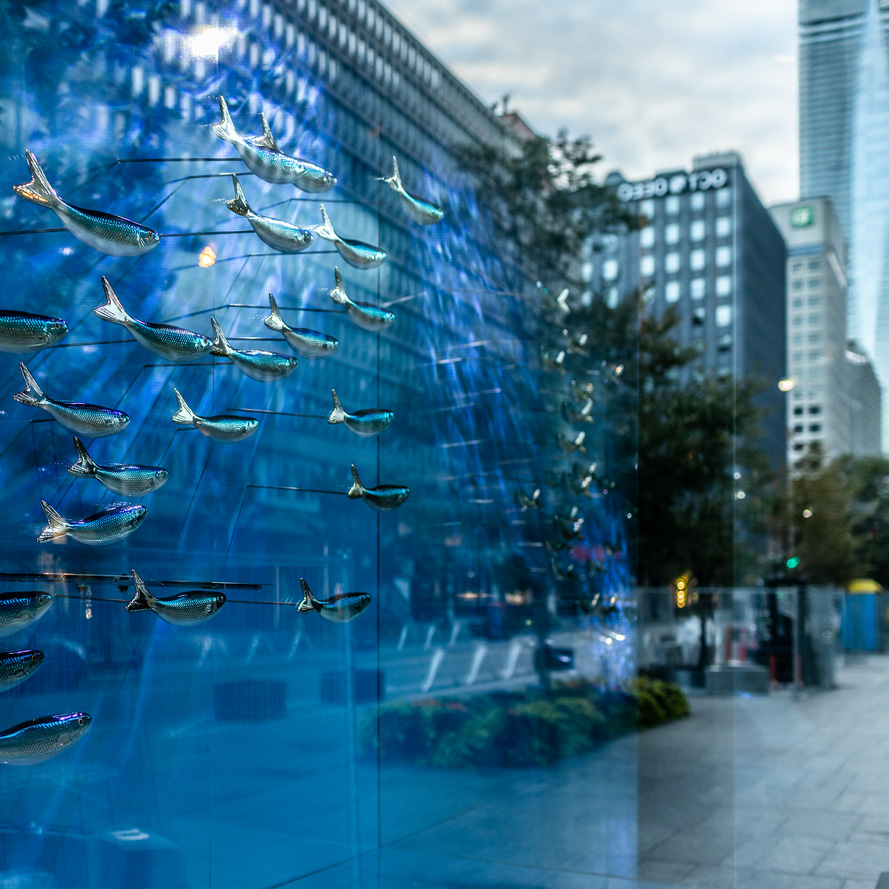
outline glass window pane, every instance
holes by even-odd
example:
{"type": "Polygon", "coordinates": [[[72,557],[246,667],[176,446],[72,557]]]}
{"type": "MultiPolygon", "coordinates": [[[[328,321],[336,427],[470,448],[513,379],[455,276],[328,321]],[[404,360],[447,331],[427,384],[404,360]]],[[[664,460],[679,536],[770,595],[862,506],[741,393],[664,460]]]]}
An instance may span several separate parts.
{"type": "Polygon", "coordinates": [[[680,265],[680,253],[668,253],[665,258],[665,271],[668,273],[675,273],[679,271],[680,265]]]}
{"type": "Polygon", "coordinates": [[[704,269],[706,256],[705,251],[702,249],[691,250],[690,257],[690,268],[693,270],[700,270],[704,269]]]}
{"type": "Polygon", "coordinates": [[[666,283],[665,288],[665,301],[668,303],[674,303],[679,301],[681,292],[680,283],[676,281],[671,281],[666,283]]]}
{"type": "Polygon", "coordinates": [[[690,283],[690,294],[691,298],[696,300],[704,298],[706,289],[706,283],[704,278],[693,278],[690,283]]]}
{"type": "Polygon", "coordinates": [[[716,312],[715,317],[717,326],[722,327],[730,325],[732,321],[732,306],[728,305],[720,305],[716,307],[716,312]]]}
{"type": "Polygon", "coordinates": [[[643,247],[650,247],[654,245],[655,241],[655,228],[652,226],[646,226],[640,233],[640,245],[643,247]]]}
{"type": "Polygon", "coordinates": [[[704,240],[706,229],[704,220],[693,220],[690,225],[690,237],[692,241],[697,242],[704,240]]]}
{"type": "Polygon", "coordinates": [[[646,277],[654,274],[655,268],[655,259],[653,255],[642,256],[640,263],[640,271],[641,275],[646,277]]]}
{"type": "Polygon", "coordinates": [[[665,244],[672,245],[679,243],[680,231],[680,227],[678,223],[671,223],[666,225],[664,230],[665,238],[665,244]]]}

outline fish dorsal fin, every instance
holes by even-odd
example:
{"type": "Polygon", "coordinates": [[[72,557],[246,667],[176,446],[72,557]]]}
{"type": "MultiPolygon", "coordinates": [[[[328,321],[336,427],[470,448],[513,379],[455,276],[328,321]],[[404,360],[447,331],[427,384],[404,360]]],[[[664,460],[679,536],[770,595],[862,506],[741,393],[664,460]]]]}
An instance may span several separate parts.
{"type": "Polygon", "coordinates": [[[334,407],[328,418],[328,424],[336,424],[344,422],[346,415],[335,389],[331,389],[334,407]]]}
{"type": "Polygon", "coordinates": [[[126,610],[130,612],[139,611],[150,610],[154,598],[148,590],[144,582],[134,569],[131,572],[133,579],[135,591],[134,598],[126,606],[126,610]]]}
{"type": "Polygon", "coordinates": [[[65,519],[60,516],[58,512],[45,501],[41,500],[41,505],[47,521],[47,527],[40,534],[37,539],[39,543],[47,540],[62,536],[67,532],[68,525],[65,519]]]}
{"type": "Polygon", "coordinates": [[[211,354],[221,357],[226,357],[231,355],[235,350],[233,349],[215,318],[211,316],[211,325],[215,336],[214,345],[211,354]]]}
{"type": "Polygon", "coordinates": [[[93,477],[96,473],[96,465],[88,453],[81,440],[75,435],[73,439],[76,451],[78,455],[78,462],[67,470],[70,475],[76,476],[93,477]]]}
{"type": "Polygon", "coordinates": [[[182,425],[193,425],[196,415],[188,406],[178,389],[174,388],[174,393],[176,397],[179,407],[178,411],[171,418],[173,422],[182,425]]]}
{"type": "Polygon", "coordinates": [[[286,326],[283,321],[281,314],[273,295],[269,292],[269,299],[271,315],[264,320],[264,325],[271,330],[279,331],[283,331],[286,326]]]}
{"type": "Polygon", "coordinates": [[[266,118],[264,112],[260,112],[260,118],[263,132],[261,136],[257,137],[252,140],[254,145],[267,148],[280,154],[280,150],[272,133],[266,118]]]}
{"type": "Polygon", "coordinates": [[[94,309],[94,314],[103,319],[115,324],[124,324],[133,320],[124,309],[118,297],[105,276],[103,275],[101,279],[107,303],[94,309]]]}
{"type": "Polygon", "coordinates": [[[247,216],[251,210],[239,182],[236,174],[232,174],[232,178],[235,192],[235,198],[225,201],[226,205],[231,211],[241,216],[247,216]]]}
{"type": "Polygon", "coordinates": [[[365,489],[361,482],[359,475],[356,468],[353,463],[351,466],[351,472],[353,480],[353,483],[346,495],[351,499],[355,499],[362,498],[365,493],[365,489]]]}

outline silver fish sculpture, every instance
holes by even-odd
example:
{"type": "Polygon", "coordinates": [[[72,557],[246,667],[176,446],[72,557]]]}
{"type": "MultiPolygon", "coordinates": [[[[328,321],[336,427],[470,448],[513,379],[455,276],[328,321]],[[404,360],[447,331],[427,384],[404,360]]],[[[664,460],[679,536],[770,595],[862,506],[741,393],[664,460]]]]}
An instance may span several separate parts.
{"type": "Polygon", "coordinates": [[[593,383],[589,382],[585,384],[581,384],[576,380],[572,379],[569,384],[572,397],[578,402],[584,402],[588,400],[593,400],[594,391],[594,387],[593,383]]]}
{"type": "Polygon", "coordinates": [[[566,354],[563,349],[554,355],[550,350],[541,347],[540,351],[541,363],[544,370],[550,372],[555,372],[563,374],[567,371],[564,365],[566,354]]]}
{"type": "Polygon", "coordinates": [[[570,335],[568,329],[562,331],[568,342],[567,349],[569,353],[576,354],[589,355],[589,334],[584,332],[573,336],[570,335]]]}
{"type": "Polygon", "coordinates": [[[311,359],[321,358],[331,354],[339,347],[339,341],[334,337],[314,330],[303,328],[292,328],[285,324],[271,292],[269,296],[271,315],[263,321],[268,329],[281,332],[285,340],[292,349],[303,357],[311,359]]]}
{"type": "Polygon", "coordinates": [[[126,606],[127,612],[134,612],[150,610],[167,623],[177,626],[193,626],[204,622],[216,615],[226,602],[225,594],[206,591],[196,591],[184,592],[171,597],[159,598],[153,596],[135,570],[131,570],[136,592],[135,596],[126,606]]]}
{"type": "Polygon", "coordinates": [[[338,252],[349,265],[359,269],[368,269],[380,266],[387,258],[387,254],[384,250],[359,241],[344,239],[335,231],[323,203],[320,207],[322,219],[322,224],[314,227],[314,231],[319,237],[332,243],[338,252]]]}
{"type": "Polygon", "coordinates": [[[554,295],[549,289],[544,287],[538,282],[538,288],[542,291],[544,306],[549,310],[561,314],[566,314],[570,312],[570,308],[567,301],[570,291],[566,288],[561,291],[558,295],[554,295]]]}
{"type": "Polygon", "coordinates": [[[556,437],[557,442],[561,450],[565,453],[570,453],[574,452],[587,453],[587,450],[584,444],[585,432],[581,431],[574,439],[567,438],[564,434],[558,433],[556,437]]]}
{"type": "Polygon", "coordinates": [[[247,167],[261,179],[272,184],[291,184],[304,191],[314,193],[326,191],[333,187],[337,181],[333,174],[312,162],[289,156],[280,151],[262,113],[263,134],[258,137],[242,137],[235,128],[224,98],[219,96],[220,111],[222,118],[221,122],[210,127],[213,134],[234,146],[247,167]]]}
{"type": "Polygon", "coordinates": [[[573,581],[577,579],[576,566],[573,564],[566,566],[553,555],[550,560],[550,567],[553,574],[557,580],[569,580],[573,581]]]}
{"type": "Polygon", "coordinates": [[[73,440],[78,456],[78,462],[69,467],[68,474],[76,477],[95,478],[109,490],[123,496],[138,496],[157,490],[167,481],[169,475],[168,470],[160,467],[124,464],[110,464],[102,466],[94,462],[78,437],[74,436],[73,440]]]}
{"type": "Polygon", "coordinates": [[[543,509],[543,504],[540,489],[535,489],[529,498],[522,490],[518,489],[515,494],[515,503],[520,510],[525,511],[530,508],[543,509]]]}
{"type": "Polygon", "coordinates": [[[139,343],[156,355],[168,361],[179,363],[191,362],[210,353],[214,346],[213,340],[201,334],[170,325],[143,322],[132,317],[126,312],[107,279],[103,275],[101,279],[107,301],[106,304],[94,309],[94,314],[105,320],[125,327],[139,343]]]}
{"type": "Polygon", "coordinates": [[[364,499],[367,504],[378,511],[385,511],[394,509],[402,505],[410,497],[410,490],[407,486],[389,485],[384,485],[373,488],[367,488],[363,486],[356,468],[352,464],[351,470],[353,483],[346,495],[351,499],[364,499]]]}
{"type": "Polygon", "coordinates": [[[88,730],[92,720],[87,713],[71,713],[56,715],[44,716],[21,723],[0,733],[0,762],[13,765],[26,765],[42,762],[62,752],[81,738],[88,730]]]}
{"type": "Polygon", "coordinates": [[[350,593],[338,594],[326,600],[319,600],[314,596],[305,580],[300,577],[300,582],[304,597],[297,607],[298,613],[306,613],[315,611],[328,620],[334,622],[346,622],[351,620],[367,608],[371,601],[371,595],[364,593],[350,593]]]}
{"type": "Polygon", "coordinates": [[[214,355],[227,358],[243,373],[252,379],[262,382],[268,382],[285,378],[295,371],[298,365],[298,358],[268,351],[250,350],[238,351],[231,346],[215,318],[210,317],[215,336],[214,355]]]}
{"type": "Polygon", "coordinates": [[[349,430],[362,437],[369,437],[378,434],[390,425],[394,417],[394,411],[381,409],[367,409],[351,413],[346,412],[343,408],[335,390],[332,389],[332,394],[334,407],[328,418],[328,424],[335,424],[343,423],[349,430]]]}
{"type": "Polygon", "coordinates": [[[180,408],[171,418],[174,423],[182,425],[191,425],[198,429],[202,434],[216,441],[227,443],[237,442],[248,438],[257,431],[259,424],[255,418],[230,415],[218,415],[206,418],[196,415],[188,406],[178,389],[173,390],[180,408]]]}
{"type": "Polygon", "coordinates": [[[393,173],[390,177],[381,179],[397,194],[411,219],[422,225],[432,225],[441,221],[444,214],[442,209],[426,200],[408,193],[403,187],[396,158],[393,155],[393,173]]]}
{"type": "Polygon", "coordinates": [[[31,181],[13,187],[17,195],[27,200],[53,210],[67,229],[82,242],[105,254],[115,256],[134,256],[146,253],[158,245],[161,236],[156,231],[125,218],[98,211],[80,208],[63,201],[51,186],[33,154],[26,149],[26,158],[32,177],[31,181]]]}
{"type": "Polygon", "coordinates": [[[235,192],[235,198],[226,201],[226,206],[234,213],[245,218],[262,241],[278,252],[290,254],[301,252],[310,246],[314,239],[314,231],[285,221],[263,216],[254,212],[247,202],[236,175],[232,174],[235,192]]]}
{"type": "Polygon", "coordinates": [[[582,530],[584,521],[583,517],[579,517],[577,507],[573,507],[569,515],[565,515],[557,513],[553,514],[553,520],[565,540],[570,542],[572,540],[579,539],[583,534],[582,530]]]}
{"type": "Polygon", "coordinates": [[[45,501],[40,502],[48,523],[37,539],[39,543],[67,535],[84,544],[100,546],[108,545],[128,537],[142,522],[147,515],[147,509],[144,505],[131,504],[106,507],[82,520],[70,522],[62,517],[58,512],[45,501]]]}
{"type": "Polygon", "coordinates": [[[589,398],[583,406],[579,408],[571,402],[567,401],[562,402],[560,411],[563,419],[570,423],[580,423],[580,422],[592,424],[595,420],[591,412],[595,403],[589,398]]]}
{"type": "Polygon", "coordinates": [[[66,322],[60,319],[31,313],[6,310],[0,310],[0,351],[8,353],[25,353],[34,352],[54,344],[64,337],[68,331],[66,322]]]}
{"type": "Polygon", "coordinates": [[[44,663],[44,653],[38,650],[20,650],[22,651],[0,652],[0,692],[4,692],[18,685],[28,679],[44,663]]]}
{"type": "Polygon", "coordinates": [[[39,620],[50,608],[52,604],[52,596],[46,593],[35,591],[0,594],[0,636],[6,636],[19,631],[39,620]]]}
{"type": "Polygon", "coordinates": [[[23,362],[19,364],[26,385],[26,389],[13,395],[15,400],[24,405],[42,408],[68,430],[85,437],[96,438],[109,436],[121,432],[130,422],[129,416],[121,411],[85,403],[55,401],[45,394],[23,362]]]}
{"type": "Polygon", "coordinates": [[[395,320],[395,314],[389,311],[368,303],[354,301],[346,294],[341,276],[337,267],[335,271],[335,288],[329,292],[330,298],[336,303],[345,307],[348,314],[352,321],[363,329],[370,331],[378,331],[389,327],[395,320]]]}

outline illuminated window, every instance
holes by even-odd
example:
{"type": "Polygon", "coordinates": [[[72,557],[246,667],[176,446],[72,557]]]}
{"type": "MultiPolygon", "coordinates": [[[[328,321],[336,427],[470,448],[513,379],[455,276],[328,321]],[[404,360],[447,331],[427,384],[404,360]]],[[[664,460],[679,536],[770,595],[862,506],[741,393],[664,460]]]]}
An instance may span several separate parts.
{"type": "Polygon", "coordinates": [[[665,301],[668,303],[674,303],[679,301],[681,293],[680,283],[676,281],[670,281],[665,286],[665,301]]]}
{"type": "Polygon", "coordinates": [[[717,247],[715,258],[717,267],[726,267],[730,265],[732,260],[732,248],[727,246],[717,247]]]}
{"type": "Polygon", "coordinates": [[[613,259],[606,259],[602,265],[602,276],[605,281],[614,281],[618,276],[619,268],[617,260],[613,259]]]}
{"type": "Polygon", "coordinates": [[[654,274],[655,266],[655,260],[653,256],[649,255],[641,258],[640,263],[640,274],[643,276],[650,276],[654,274]]]}
{"type": "Polygon", "coordinates": [[[696,192],[691,195],[690,202],[690,206],[693,211],[698,211],[703,210],[705,203],[705,195],[701,192],[696,192]]]}
{"type": "Polygon", "coordinates": [[[677,252],[667,253],[665,260],[665,269],[667,273],[674,273],[679,271],[680,265],[680,254],[677,252]]]}
{"type": "Polygon", "coordinates": [[[716,313],[715,317],[717,326],[722,327],[729,326],[732,322],[732,307],[729,305],[721,305],[716,307],[716,313]]]}
{"type": "Polygon", "coordinates": [[[655,230],[651,225],[641,230],[640,237],[640,245],[643,247],[652,247],[655,242],[655,230]]]}
{"type": "Polygon", "coordinates": [[[705,283],[705,279],[701,278],[693,278],[690,283],[690,292],[691,298],[696,300],[703,299],[705,295],[706,286],[705,283]]]}
{"type": "Polygon", "coordinates": [[[697,249],[690,252],[690,268],[693,270],[701,270],[705,267],[706,257],[705,251],[702,249],[697,249]]]}
{"type": "Polygon", "coordinates": [[[706,229],[705,224],[703,220],[695,220],[691,222],[690,229],[690,237],[692,241],[697,242],[704,240],[706,229]]]}
{"type": "Polygon", "coordinates": [[[723,297],[731,295],[732,289],[732,280],[731,276],[724,275],[716,278],[716,294],[723,297]]]}
{"type": "Polygon", "coordinates": [[[719,237],[724,237],[731,234],[731,218],[728,216],[717,218],[716,223],[716,235],[719,237]]]}
{"type": "Polygon", "coordinates": [[[716,203],[718,207],[730,207],[732,200],[732,192],[730,186],[716,191],[716,203]]]}
{"type": "Polygon", "coordinates": [[[665,226],[665,244],[672,245],[679,243],[680,227],[678,223],[672,223],[665,226]]]}

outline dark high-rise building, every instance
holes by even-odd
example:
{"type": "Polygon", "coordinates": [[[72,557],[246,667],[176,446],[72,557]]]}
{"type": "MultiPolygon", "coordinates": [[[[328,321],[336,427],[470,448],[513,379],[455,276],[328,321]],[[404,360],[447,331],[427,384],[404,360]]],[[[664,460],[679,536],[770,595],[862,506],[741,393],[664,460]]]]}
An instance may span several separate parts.
{"type": "Polygon", "coordinates": [[[889,150],[889,50],[886,33],[889,22],[889,4],[884,0],[800,0],[799,105],[800,194],[803,199],[815,196],[831,198],[849,247],[849,329],[861,349],[871,357],[885,393],[889,379],[889,150]]]}
{"type": "Polygon", "coordinates": [[[748,180],[738,153],[731,152],[695,157],[691,171],[671,170],[641,182],[626,182],[619,173],[611,173],[606,182],[616,188],[618,197],[633,207],[648,224],[628,234],[601,237],[585,269],[591,291],[601,292],[612,305],[623,295],[647,286],[645,299],[656,314],[674,306],[681,318],[675,334],[683,345],[697,347],[701,355],[684,373],[738,378],[749,374],[760,380],[764,388],[757,401],[766,412],[762,420],[763,446],[773,466],[783,466],[785,458],[784,396],[777,386],[786,373],[785,323],[785,245],[779,231],[748,180]]]}

